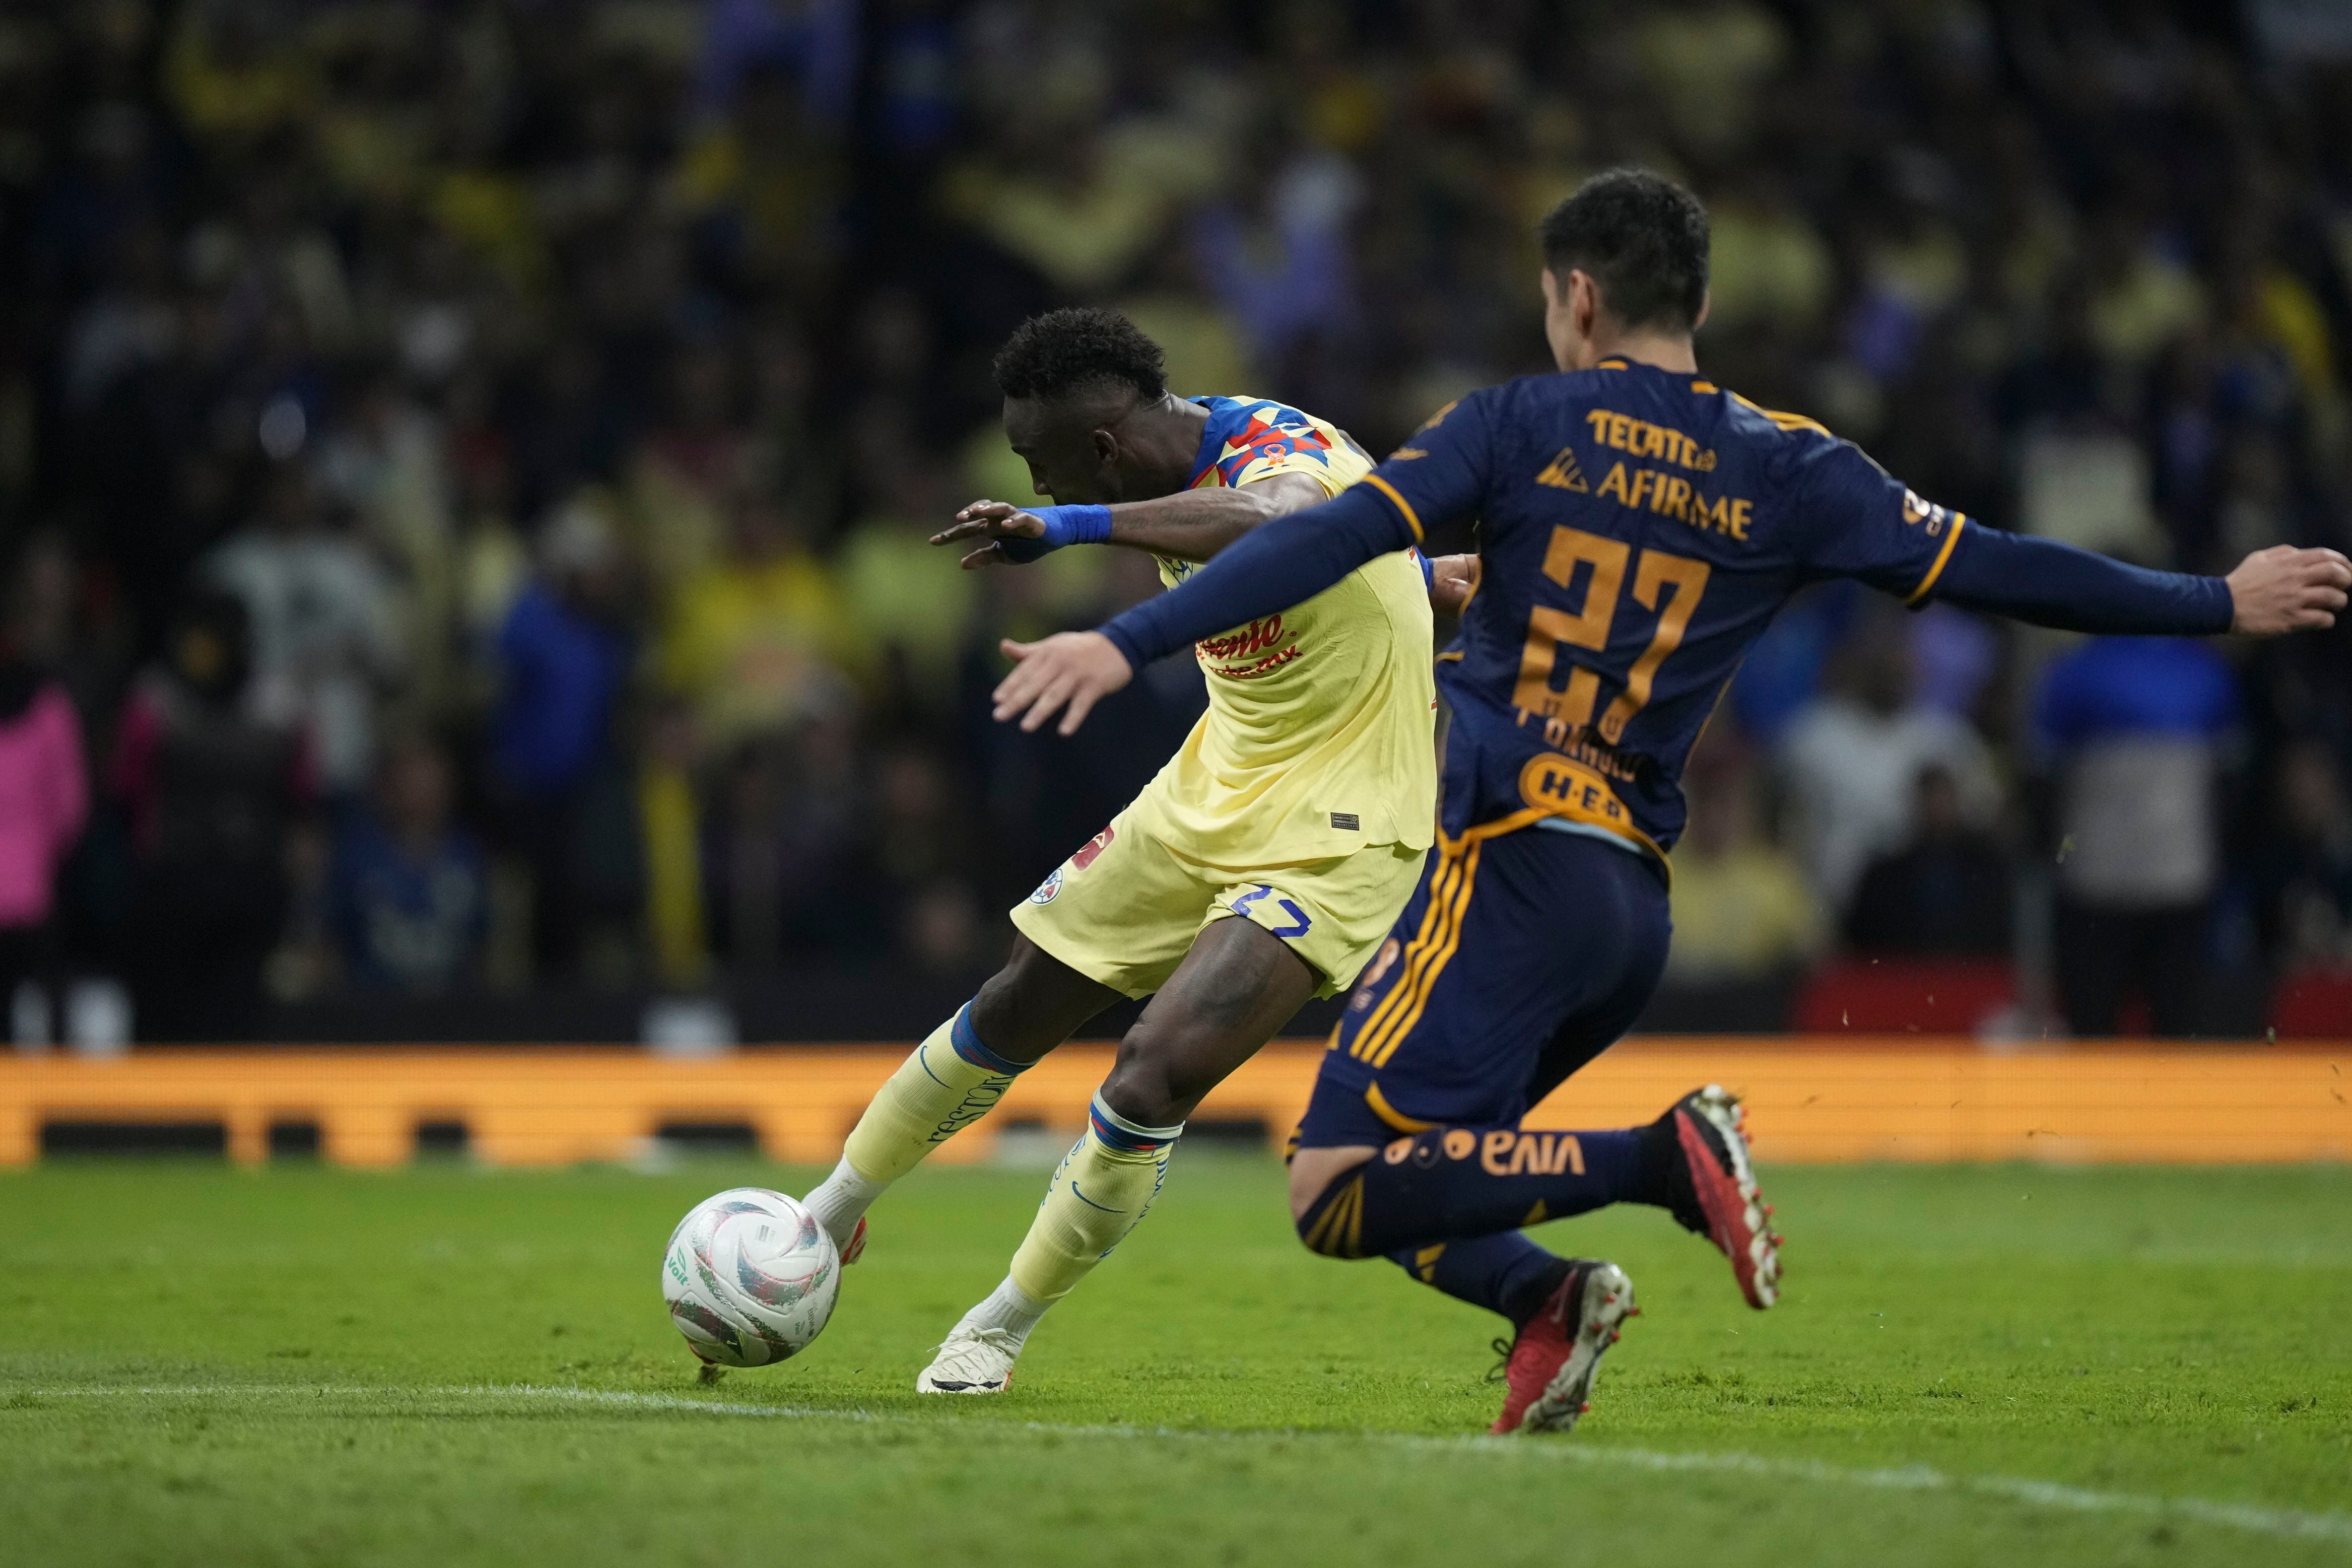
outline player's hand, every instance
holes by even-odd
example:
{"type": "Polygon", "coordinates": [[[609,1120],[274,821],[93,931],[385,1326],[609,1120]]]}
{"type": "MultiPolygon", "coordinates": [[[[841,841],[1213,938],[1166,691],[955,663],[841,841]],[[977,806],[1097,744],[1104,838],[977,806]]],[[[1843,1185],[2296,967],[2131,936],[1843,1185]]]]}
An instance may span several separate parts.
{"type": "Polygon", "coordinates": [[[996,541],[1007,538],[1043,539],[1046,529],[1043,519],[1009,504],[982,498],[959,510],[953,526],[929,538],[933,546],[983,541],[960,559],[964,570],[974,570],[992,564],[1013,564],[996,541]]]}
{"type": "Polygon", "coordinates": [[[1000,647],[1015,666],[995,690],[993,717],[1002,723],[1018,715],[1021,730],[1035,732],[1058,710],[1067,707],[1056,732],[1064,737],[1075,733],[1098,700],[1126,686],[1133,677],[1132,669],[1116,645],[1097,632],[1062,632],[1031,644],[1004,639],[1000,647]]]}
{"type": "Polygon", "coordinates": [[[1429,593],[1432,608],[1439,613],[1458,614],[1475,593],[1481,579],[1482,559],[1476,554],[1458,554],[1430,558],[1432,575],[1429,593]]]}
{"type": "Polygon", "coordinates": [[[2294,631],[2327,629],[2335,624],[2336,614],[2345,610],[2352,585],[2352,560],[2334,549],[2300,548],[2280,545],[2250,554],[2226,579],[2235,607],[2231,630],[2242,635],[2273,636],[2294,631]]]}

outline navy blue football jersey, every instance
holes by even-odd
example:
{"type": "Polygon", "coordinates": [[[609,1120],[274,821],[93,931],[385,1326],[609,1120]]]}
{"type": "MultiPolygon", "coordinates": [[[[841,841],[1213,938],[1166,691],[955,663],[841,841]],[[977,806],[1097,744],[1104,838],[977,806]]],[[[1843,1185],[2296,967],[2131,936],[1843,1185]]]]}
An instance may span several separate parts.
{"type": "Polygon", "coordinates": [[[1439,655],[1438,684],[1453,708],[1441,821],[1449,834],[1507,818],[1567,817],[1667,850],[1685,824],[1680,779],[1688,754],[1747,652],[1793,592],[1815,580],[1853,576],[1916,604],[1932,590],[1967,519],[1917,497],[1855,447],[1807,418],[1764,410],[1698,377],[1612,359],[1588,371],[1531,377],[1473,392],[1439,412],[1366,480],[1402,507],[1419,532],[1475,516],[1483,575],[1454,643],[1439,655]]]}

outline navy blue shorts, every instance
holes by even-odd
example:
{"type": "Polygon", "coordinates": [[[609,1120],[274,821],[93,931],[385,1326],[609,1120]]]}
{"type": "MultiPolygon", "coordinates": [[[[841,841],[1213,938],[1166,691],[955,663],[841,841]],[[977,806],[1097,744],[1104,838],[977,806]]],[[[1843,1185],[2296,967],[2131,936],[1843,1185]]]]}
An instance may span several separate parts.
{"type": "Polygon", "coordinates": [[[1352,995],[1326,1056],[1296,1144],[1309,1147],[1381,1145],[1433,1124],[1514,1124],[1560,1082],[1622,1037],[1649,1000],[1664,966],[1671,931],[1664,873],[1654,861],[1586,835],[1526,828],[1491,837],[1441,841],[1407,906],[1352,995]]]}

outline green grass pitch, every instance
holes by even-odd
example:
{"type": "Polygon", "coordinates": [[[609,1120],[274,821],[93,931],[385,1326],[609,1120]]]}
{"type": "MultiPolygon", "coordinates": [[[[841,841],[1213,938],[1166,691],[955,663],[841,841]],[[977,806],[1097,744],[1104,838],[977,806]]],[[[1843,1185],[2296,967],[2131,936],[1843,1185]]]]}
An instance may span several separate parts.
{"type": "Polygon", "coordinates": [[[1654,1210],[1624,1210],[1546,1227],[1551,1246],[1621,1261],[1647,1309],[1604,1365],[1592,1414],[1571,1437],[1487,1440],[1491,1319],[1411,1284],[1388,1264],[1319,1260],[1292,1239],[1271,1160],[1184,1153],[1150,1221],[1039,1330],[1007,1396],[919,1402],[910,1386],[930,1344],[1001,1273],[1042,1188],[1036,1171],[926,1171],[885,1199],[831,1327],[801,1359],[704,1385],[659,1307],[657,1253],[677,1216],[708,1192],[745,1180],[802,1190],[809,1173],[708,1161],[662,1174],[229,1169],[141,1163],[61,1163],[0,1176],[0,1562],[30,1564],[1146,1563],[2289,1563],[2352,1562],[2352,1170],[1778,1169],[1765,1173],[1790,1239],[1785,1301],[1767,1315],[1742,1307],[1723,1261],[1654,1210]]]}

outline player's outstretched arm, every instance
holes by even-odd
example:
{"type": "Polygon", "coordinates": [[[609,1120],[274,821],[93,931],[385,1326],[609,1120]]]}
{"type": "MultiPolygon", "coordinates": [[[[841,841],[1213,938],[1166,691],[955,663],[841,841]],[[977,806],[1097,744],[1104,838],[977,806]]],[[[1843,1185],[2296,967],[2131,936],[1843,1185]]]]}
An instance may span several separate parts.
{"type": "Polygon", "coordinates": [[[996,500],[977,500],[959,511],[952,526],[931,538],[933,546],[972,545],[960,563],[966,570],[1001,563],[1025,563],[1066,544],[1093,542],[1127,546],[1173,559],[1207,561],[1228,545],[1272,518],[1311,507],[1327,498],[1323,486],[1305,474],[1285,472],[1238,487],[1207,486],[1160,497],[1108,506],[1058,506],[1024,509],[996,500]]]}
{"type": "Polygon", "coordinates": [[[2335,550],[2276,547],[2251,555],[2226,579],[2151,570],[2057,542],[1969,524],[1933,592],[1945,602],[2057,629],[2103,634],[2271,635],[2332,625],[2352,586],[2352,563],[2335,550]]]}
{"type": "Polygon", "coordinates": [[[1002,649],[1016,664],[994,692],[994,716],[1000,722],[1018,717],[1022,729],[1034,732],[1060,710],[1059,734],[1073,734],[1097,702],[1129,684],[1135,669],[1225,628],[1243,625],[1312,598],[1372,559],[1415,544],[1417,532],[1391,500],[1367,483],[1325,503],[1262,526],[1237,541],[1178,589],[1131,608],[1097,632],[1063,633],[1029,645],[1006,640],[1002,649]]]}

